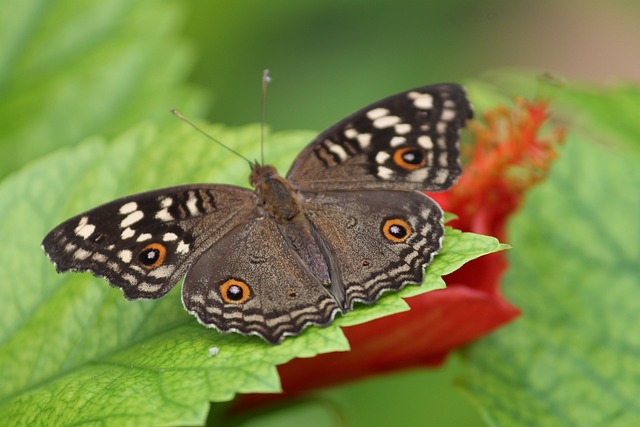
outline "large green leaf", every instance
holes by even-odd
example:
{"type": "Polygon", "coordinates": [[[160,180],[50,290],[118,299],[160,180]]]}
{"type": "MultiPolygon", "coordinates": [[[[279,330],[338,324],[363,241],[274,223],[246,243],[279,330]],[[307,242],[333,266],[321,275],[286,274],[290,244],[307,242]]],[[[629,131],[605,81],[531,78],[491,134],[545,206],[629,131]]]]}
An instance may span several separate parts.
{"type": "Polygon", "coordinates": [[[638,88],[582,91],[573,87],[556,96],[559,103],[572,106],[570,137],[548,181],[528,195],[525,208],[512,222],[510,228],[514,250],[509,253],[511,265],[503,287],[508,298],[523,310],[523,316],[516,322],[487,339],[473,345],[467,353],[471,374],[461,382],[491,425],[508,426],[589,426],[593,425],[622,426],[637,425],[640,420],[640,344],[636,328],[640,322],[640,221],[640,157],[637,149],[640,127],[637,116],[640,100],[638,88]]]}
{"type": "Polygon", "coordinates": [[[34,0],[2,0],[0,4],[0,95],[2,101],[0,105],[0,177],[18,169],[29,160],[59,147],[78,143],[82,139],[92,134],[115,135],[142,119],[171,120],[168,110],[172,105],[190,109],[193,113],[201,107],[203,98],[181,84],[192,63],[191,52],[175,35],[180,20],[182,5],[172,1],[134,0],[87,1],[63,0],[50,2],[34,0]]]}
{"type": "MultiPolygon", "coordinates": [[[[348,350],[348,344],[338,325],[358,323],[407,309],[399,294],[386,295],[377,305],[356,310],[325,329],[311,328],[299,337],[287,339],[281,346],[270,346],[255,336],[223,335],[203,327],[183,309],[177,288],[158,301],[126,301],[118,290],[87,274],[57,275],[38,246],[47,231],[68,216],[118,196],[166,185],[203,181],[241,184],[247,181],[249,170],[247,164],[178,122],[159,132],[151,125],[137,127],[109,143],[95,139],[43,159],[4,181],[0,187],[0,233],[4,239],[0,251],[0,332],[0,385],[0,419],[18,424],[45,424],[53,419],[62,424],[81,423],[115,425],[195,424],[203,422],[210,401],[226,401],[239,392],[278,392],[279,382],[275,366],[296,357],[311,357],[320,352],[348,350]]],[[[504,249],[495,239],[447,230],[444,249],[431,266],[438,274],[429,274],[422,287],[407,287],[406,294],[441,287],[440,275],[481,254],[504,249]]],[[[313,136],[305,131],[269,135],[267,154],[282,171],[292,154],[313,136]]],[[[251,158],[258,152],[259,126],[231,130],[209,126],[209,132],[251,158]]]]}

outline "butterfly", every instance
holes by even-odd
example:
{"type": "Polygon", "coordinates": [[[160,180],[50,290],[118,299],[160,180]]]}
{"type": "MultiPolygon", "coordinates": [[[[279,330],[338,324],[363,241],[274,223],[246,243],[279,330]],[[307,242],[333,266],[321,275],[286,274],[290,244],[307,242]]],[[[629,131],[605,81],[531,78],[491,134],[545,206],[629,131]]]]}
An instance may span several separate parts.
{"type": "Polygon", "coordinates": [[[425,268],[441,248],[444,233],[442,209],[422,191],[448,190],[461,173],[458,148],[460,133],[473,111],[462,87],[455,84],[441,84],[417,88],[386,98],[353,113],[317,136],[296,158],[286,176],[280,176],[273,166],[252,163],[249,180],[253,189],[221,184],[194,184],[161,189],[121,198],[80,214],[56,226],[43,240],[42,247],[59,272],[88,271],[121,289],[127,299],[155,299],[167,294],[183,276],[182,303],[199,322],[218,331],[257,335],[275,345],[286,337],[300,334],[308,325],[328,326],[337,314],[351,311],[356,303],[372,304],[388,291],[398,291],[408,283],[421,284],[425,268]]]}

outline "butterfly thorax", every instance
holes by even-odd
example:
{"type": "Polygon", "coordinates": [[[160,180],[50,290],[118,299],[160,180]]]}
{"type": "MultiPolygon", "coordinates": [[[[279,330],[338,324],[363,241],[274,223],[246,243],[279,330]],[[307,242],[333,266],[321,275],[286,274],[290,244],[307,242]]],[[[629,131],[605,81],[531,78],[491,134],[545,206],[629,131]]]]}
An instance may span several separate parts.
{"type": "Polygon", "coordinates": [[[253,167],[250,177],[250,183],[255,187],[255,191],[259,199],[261,207],[273,217],[280,224],[293,221],[296,216],[303,217],[303,211],[297,191],[286,179],[279,175],[274,166],[263,166],[259,165],[253,167]]]}

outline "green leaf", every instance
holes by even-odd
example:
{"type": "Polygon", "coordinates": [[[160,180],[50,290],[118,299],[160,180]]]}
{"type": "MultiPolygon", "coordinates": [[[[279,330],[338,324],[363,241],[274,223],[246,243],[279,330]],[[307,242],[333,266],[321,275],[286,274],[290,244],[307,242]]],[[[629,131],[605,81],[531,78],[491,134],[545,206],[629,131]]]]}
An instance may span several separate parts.
{"type": "MultiPolygon", "coordinates": [[[[177,122],[160,130],[150,125],[139,126],[108,143],[95,137],[74,148],[61,151],[27,167],[0,184],[0,232],[4,238],[0,251],[0,295],[0,367],[0,419],[15,424],[45,424],[53,418],[60,424],[98,423],[109,425],[197,424],[203,422],[210,401],[226,401],[238,393],[280,391],[276,366],[296,357],[312,357],[321,352],[344,351],[350,348],[338,325],[354,324],[403,310],[406,306],[399,294],[387,294],[379,304],[353,311],[327,328],[309,328],[299,337],[286,339],[280,346],[272,346],[253,336],[223,335],[203,327],[182,308],[179,286],[159,301],[126,301],[120,291],[86,273],[57,275],[38,245],[48,230],[71,215],[120,196],[164,186],[195,182],[246,183],[250,172],[246,162],[210,142],[184,124],[177,122]]],[[[444,249],[432,264],[433,271],[446,272],[481,254],[503,248],[494,239],[448,230],[444,249]]],[[[291,156],[315,135],[308,132],[290,132],[268,135],[267,157],[282,171],[291,160],[291,156]]],[[[256,157],[260,135],[259,125],[233,129],[202,125],[208,132],[248,157],[256,157]]],[[[427,291],[441,285],[439,275],[430,273],[422,287],[408,287],[404,294],[427,291]]]]}
{"type": "Polygon", "coordinates": [[[176,37],[183,6],[175,2],[144,0],[111,0],[106,2],[66,0],[51,2],[31,0],[3,1],[0,28],[0,91],[2,98],[0,105],[0,178],[17,169],[29,160],[63,146],[75,144],[90,135],[99,134],[110,136],[116,135],[143,118],[161,121],[175,120],[167,111],[173,106],[196,112],[202,109],[204,98],[179,82],[185,78],[193,61],[188,47],[176,37]],[[147,25],[152,15],[153,25],[147,25]]]}
{"type": "Polygon", "coordinates": [[[508,299],[524,311],[519,320],[490,337],[475,344],[466,352],[470,373],[461,383],[492,426],[581,426],[594,425],[623,426],[636,425],[640,419],[640,362],[640,343],[636,329],[640,321],[638,278],[640,274],[640,159],[635,148],[627,142],[638,138],[638,121],[627,119],[638,114],[630,111],[626,107],[640,105],[637,87],[623,94],[616,89],[603,97],[603,104],[613,109],[606,114],[592,91],[584,93],[573,88],[562,95],[562,103],[583,98],[583,108],[575,101],[573,117],[590,117],[590,121],[574,120],[567,143],[547,182],[528,194],[526,206],[510,225],[511,241],[515,249],[509,253],[510,267],[503,288],[508,299]],[[606,130],[622,122],[627,124],[610,133],[606,130]],[[616,107],[611,99],[627,99],[616,107]]]}

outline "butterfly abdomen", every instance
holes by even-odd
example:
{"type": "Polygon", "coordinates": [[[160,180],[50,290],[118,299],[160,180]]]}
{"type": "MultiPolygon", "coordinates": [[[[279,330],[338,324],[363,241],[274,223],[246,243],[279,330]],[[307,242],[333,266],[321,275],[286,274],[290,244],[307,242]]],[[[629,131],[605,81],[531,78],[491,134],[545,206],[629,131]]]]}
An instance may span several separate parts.
{"type": "Polygon", "coordinates": [[[289,247],[295,251],[304,267],[326,287],[331,286],[331,275],[326,256],[319,246],[316,234],[306,216],[299,191],[290,183],[279,175],[272,166],[256,166],[252,175],[252,182],[255,177],[260,177],[260,181],[255,182],[255,190],[265,214],[269,216],[275,220],[281,235],[289,247]]]}

